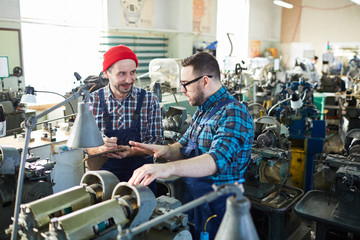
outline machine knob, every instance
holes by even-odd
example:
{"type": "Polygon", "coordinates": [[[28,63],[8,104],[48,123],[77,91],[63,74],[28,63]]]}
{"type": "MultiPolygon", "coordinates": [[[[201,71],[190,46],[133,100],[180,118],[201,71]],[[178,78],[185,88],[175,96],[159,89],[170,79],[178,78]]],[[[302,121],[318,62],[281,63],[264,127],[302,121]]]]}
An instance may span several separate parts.
{"type": "Polygon", "coordinates": [[[257,139],[258,144],[262,147],[270,147],[274,145],[275,143],[275,137],[274,135],[270,130],[259,135],[257,139]]]}
{"type": "Polygon", "coordinates": [[[345,175],[342,179],[342,182],[343,184],[347,182],[348,179],[345,175]]]}

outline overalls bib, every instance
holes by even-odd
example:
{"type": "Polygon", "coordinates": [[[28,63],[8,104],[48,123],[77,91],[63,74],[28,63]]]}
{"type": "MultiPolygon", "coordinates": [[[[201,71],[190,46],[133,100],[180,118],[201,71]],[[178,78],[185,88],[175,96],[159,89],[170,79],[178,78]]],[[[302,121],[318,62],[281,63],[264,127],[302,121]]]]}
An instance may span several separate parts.
{"type": "MultiPolygon", "coordinates": [[[[206,220],[212,215],[217,214],[217,217],[212,219],[208,222],[206,231],[209,232],[210,239],[214,239],[223,217],[226,209],[226,200],[229,195],[225,195],[209,203],[203,204],[187,212],[189,221],[194,224],[194,228],[191,230],[194,235],[194,239],[200,239],[200,232],[203,231],[206,220]]],[[[185,192],[184,199],[185,203],[192,201],[210,192],[214,191],[212,187],[213,182],[211,178],[207,177],[194,178],[188,177],[184,177],[185,188],[185,192]]],[[[216,105],[206,118],[201,121],[194,135],[194,140],[188,138],[188,145],[180,149],[181,153],[188,158],[195,157],[199,155],[198,143],[198,139],[199,135],[203,129],[206,122],[222,107],[230,103],[239,101],[232,99],[226,99],[216,105]]]]}
{"type": "MultiPolygon", "coordinates": [[[[105,130],[104,134],[108,137],[117,137],[117,145],[129,145],[130,140],[138,142],[142,141],[141,140],[140,129],[140,111],[145,95],[145,90],[141,90],[140,96],[132,119],[130,128],[124,129],[112,129],[112,116],[109,115],[106,104],[104,94],[104,90],[100,88],[99,92],[100,106],[102,110],[103,114],[103,118],[105,125],[105,130]]],[[[101,167],[101,170],[106,170],[111,172],[116,175],[120,182],[126,182],[132,177],[133,171],[142,166],[149,163],[153,163],[153,156],[137,156],[135,157],[128,157],[120,159],[114,158],[109,158],[107,162],[101,167]]],[[[156,196],[156,182],[154,181],[148,186],[154,193],[156,196]]]]}

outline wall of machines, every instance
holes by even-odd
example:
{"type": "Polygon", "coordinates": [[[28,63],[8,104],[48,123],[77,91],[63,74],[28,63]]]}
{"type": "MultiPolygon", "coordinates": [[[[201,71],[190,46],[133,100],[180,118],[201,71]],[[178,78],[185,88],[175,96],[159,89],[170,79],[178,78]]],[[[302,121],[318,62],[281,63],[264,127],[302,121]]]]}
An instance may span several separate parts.
{"type": "Polygon", "coordinates": [[[357,207],[360,199],[358,194],[359,182],[358,166],[359,134],[358,113],[359,108],[358,91],[360,78],[358,61],[352,60],[351,68],[347,75],[348,85],[345,92],[344,86],[346,81],[342,80],[339,75],[334,76],[327,74],[317,78],[315,74],[309,70],[311,66],[306,66],[307,62],[299,62],[296,69],[288,71],[274,71],[274,62],[270,59],[257,69],[251,69],[251,63],[245,73],[239,75],[237,71],[225,73],[224,83],[242,90],[234,92],[234,97],[248,102],[248,109],[254,119],[256,141],[253,144],[251,161],[246,172],[245,193],[249,198],[252,204],[251,212],[260,239],[285,239],[295,232],[303,218],[315,222],[315,229],[316,239],[357,239],[360,235],[360,219],[354,216],[359,214],[357,207]],[[324,153],[324,142],[328,141],[327,134],[328,128],[323,106],[319,105],[315,96],[315,92],[338,94],[340,99],[336,106],[341,119],[337,130],[344,143],[343,152],[333,153],[324,153]]]}

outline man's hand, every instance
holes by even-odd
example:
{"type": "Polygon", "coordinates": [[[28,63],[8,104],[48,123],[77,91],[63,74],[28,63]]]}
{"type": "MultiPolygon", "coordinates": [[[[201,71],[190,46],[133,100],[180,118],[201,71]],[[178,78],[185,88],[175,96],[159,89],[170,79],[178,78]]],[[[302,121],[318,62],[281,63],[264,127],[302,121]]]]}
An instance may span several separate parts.
{"type": "Polygon", "coordinates": [[[117,145],[117,138],[115,137],[107,138],[109,137],[103,137],[104,145],[98,147],[88,148],[87,149],[88,154],[90,155],[99,154],[103,152],[114,150],[118,148],[117,145]]]}
{"type": "Polygon", "coordinates": [[[101,152],[117,149],[117,138],[115,137],[107,138],[109,137],[104,137],[103,140],[104,141],[104,145],[100,146],[99,149],[100,151],[101,149],[101,152]]]}
{"type": "Polygon", "coordinates": [[[135,155],[135,151],[132,150],[129,146],[121,145],[117,145],[117,148],[122,150],[120,151],[119,151],[111,153],[104,154],[104,156],[106,156],[110,158],[114,158],[121,159],[126,157],[130,157],[135,155]]]}
{"type": "Polygon", "coordinates": [[[129,180],[128,183],[132,185],[142,184],[143,185],[148,185],[157,178],[167,178],[171,176],[173,174],[174,170],[174,165],[170,163],[165,163],[167,164],[146,164],[139,168],[134,171],[132,176],[129,180]]]}
{"type": "Polygon", "coordinates": [[[129,143],[132,147],[132,149],[137,151],[142,152],[145,154],[152,155],[156,158],[163,158],[168,159],[169,147],[167,146],[160,145],[148,144],[140,143],[132,141],[129,141],[129,143]]]}

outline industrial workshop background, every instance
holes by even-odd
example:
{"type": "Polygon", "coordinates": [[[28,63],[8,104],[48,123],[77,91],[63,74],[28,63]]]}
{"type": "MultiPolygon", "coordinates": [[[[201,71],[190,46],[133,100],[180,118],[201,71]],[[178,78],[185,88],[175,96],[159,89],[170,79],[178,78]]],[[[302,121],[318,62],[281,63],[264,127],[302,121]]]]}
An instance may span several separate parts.
{"type": "MultiPolygon", "coordinates": [[[[111,174],[89,170],[82,147],[70,148],[65,144],[86,99],[87,94],[107,85],[108,81],[102,74],[103,55],[110,47],[123,44],[132,49],[139,59],[135,85],[155,93],[161,104],[165,143],[178,141],[191,124],[191,118],[196,110],[181,93],[179,60],[198,52],[209,52],[215,56],[221,68],[222,83],[237,100],[245,103],[254,120],[255,138],[250,161],[245,174],[244,197],[237,185],[223,186],[207,196],[211,201],[223,194],[236,193],[236,198],[229,198],[226,224],[242,220],[249,224],[248,234],[256,239],[342,239],[347,240],[360,239],[360,119],[359,101],[360,67],[360,4],[359,0],[137,0],[0,0],[0,239],[10,239],[14,209],[20,208],[18,238],[32,239],[190,239],[183,202],[183,187],[181,178],[176,177],[157,181],[160,196],[155,199],[148,189],[120,183],[111,174]],[[16,191],[22,163],[25,169],[22,195],[16,191]],[[103,217],[106,221],[94,222],[93,216],[103,217]],[[27,148],[26,165],[20,159],[27,148]],[[28,96],[35,101],[36,94],[36,103],[26,102],[28,96]],[[26,129],[32,134],[26,141],[26,129]],[[16,204],[17,197],[21,203],[21,207],[16,204]],[[256,232],[251,231],[253,225],[256,232]]],[[[226,239],[223,228],[215,239],[226,239]]],[[[234,239],[240,239],[240,233],[233,233],[234,239]]],[[[239,232],[246,227],[238,225],[239,232]]]]}

